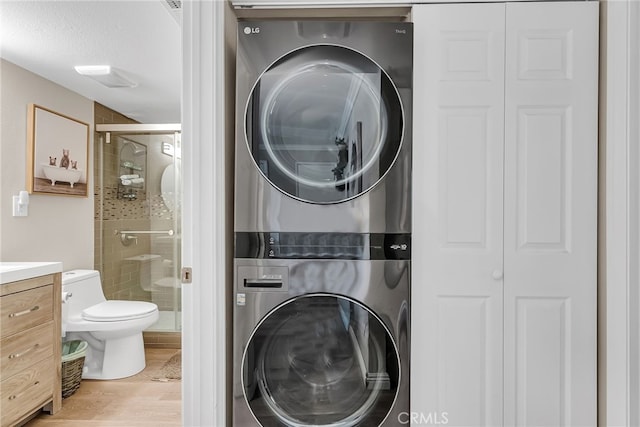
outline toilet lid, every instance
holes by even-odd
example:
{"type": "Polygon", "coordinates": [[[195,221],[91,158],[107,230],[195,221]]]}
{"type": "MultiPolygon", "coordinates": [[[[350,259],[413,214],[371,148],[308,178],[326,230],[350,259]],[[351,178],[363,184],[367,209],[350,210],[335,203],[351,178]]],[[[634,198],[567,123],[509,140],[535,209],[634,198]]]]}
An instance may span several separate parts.
{"type": "Polygon", "coordinates": [[[135,319],[144,317],[157,310],[157,305],[149,302],[113,300],[108,300],[92,306],[82,311],[82,315],[83,319],[91,321],[118,321],[135,319]]]}

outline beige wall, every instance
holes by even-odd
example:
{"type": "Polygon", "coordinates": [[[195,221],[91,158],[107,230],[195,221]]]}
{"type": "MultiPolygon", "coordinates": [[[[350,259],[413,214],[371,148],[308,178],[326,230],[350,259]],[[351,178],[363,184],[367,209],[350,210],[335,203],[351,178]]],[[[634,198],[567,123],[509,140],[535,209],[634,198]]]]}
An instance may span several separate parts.
{"type": "MultiPolygon", "coordinates": [[[[93,159],[93,102],[54,83],[4,60],[0,60],[0,251],[0,261],[61,261],[65,270],[80,268],[92,269],[94,262],[93,232],[94,196],[91,190],[87,198],[31,194],[27,217],[12,217],[12,196],[26,189],[27,117],[28,105],[34,103],[90,124],[89,159],[93,159]]],[[[92,162],[89,161],[89,188],[93,188],[92,175],[92,162]]]]}

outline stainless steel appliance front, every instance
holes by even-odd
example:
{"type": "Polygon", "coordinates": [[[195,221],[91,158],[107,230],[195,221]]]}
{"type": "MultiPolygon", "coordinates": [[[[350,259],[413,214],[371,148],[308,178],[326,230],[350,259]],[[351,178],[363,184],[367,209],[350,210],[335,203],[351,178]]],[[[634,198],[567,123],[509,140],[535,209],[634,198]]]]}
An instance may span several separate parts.
{"type": "Polygon", "coordinates": [[[412,23],[383,22],[247,21],[239,23],[237,61],[235,212],[235,231],[276,231],[395,233],[410,232],[411,190],[412,42],[412,23]]]}
{"type": "Polygon", "coordinates": [[[409,411],[409,260],[317,259],[235,259],[235,265],[234,315],[233,424],[241,427],[258,426],[396,426],[409,411]]]}

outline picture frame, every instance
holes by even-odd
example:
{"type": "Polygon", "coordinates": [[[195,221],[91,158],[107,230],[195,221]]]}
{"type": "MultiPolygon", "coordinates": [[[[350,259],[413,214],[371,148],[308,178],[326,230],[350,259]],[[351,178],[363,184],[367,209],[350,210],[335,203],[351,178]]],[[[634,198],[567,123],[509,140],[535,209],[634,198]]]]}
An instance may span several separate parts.
{"type": "Polygon", "coordinates": [[[89,124],[68,116],[35,104],[30,104],[28,112],[27,187],[29,193],[81,197],[88,197],[89,177],[89,124]]]}

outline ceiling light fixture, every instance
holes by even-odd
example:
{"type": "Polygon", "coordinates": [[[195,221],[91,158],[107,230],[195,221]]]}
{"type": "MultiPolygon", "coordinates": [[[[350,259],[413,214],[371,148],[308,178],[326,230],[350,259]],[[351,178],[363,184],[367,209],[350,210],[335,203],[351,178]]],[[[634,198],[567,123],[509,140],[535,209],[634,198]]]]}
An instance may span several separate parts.
{"type": "Polygon", "coordinates": [[[76,66],[74,67],[77,73],[90,78],[98,82],[107,87],[112,88],[136,87],[137,83],[125,77],[115,69],[108,65],[88,65],[84,66],[76,66]]]}

